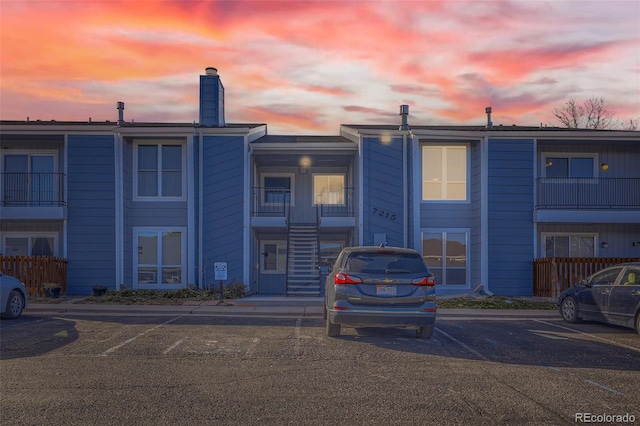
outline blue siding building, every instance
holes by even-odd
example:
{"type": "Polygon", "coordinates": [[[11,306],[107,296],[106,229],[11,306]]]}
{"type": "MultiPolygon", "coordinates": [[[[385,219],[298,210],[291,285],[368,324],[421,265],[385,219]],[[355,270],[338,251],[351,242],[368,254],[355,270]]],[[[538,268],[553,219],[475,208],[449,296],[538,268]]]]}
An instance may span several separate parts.
{"type": "Polygon", "coordinates": [[[266,124],[226,123],[224,89],[218,71],[210,67],[200,78],[199,123],[143,123],[124,120],[122,104],[117,122],[2,121],[0,125],[0,255],[5,256],[55,256],[67,259],[67,293],[88,295],[95,284],[117,289],[178,289],[190,286],[205,288],[215,285],[214,262],[228,263],[228,281],[246,284],[250,293],[280,295],[321,295],[323,277],[343,246],[384,244],[417,248],[436,277],[438,294],[485,293],[510,296],[533,295],[534,260],[546,258],[640,258],[640,132],[494,125],[478,126],[428,126],[409,122],[408,107],[401,106],[399,122],[382,125],[342,124],[336,136],[270,135],[266,124]]]}

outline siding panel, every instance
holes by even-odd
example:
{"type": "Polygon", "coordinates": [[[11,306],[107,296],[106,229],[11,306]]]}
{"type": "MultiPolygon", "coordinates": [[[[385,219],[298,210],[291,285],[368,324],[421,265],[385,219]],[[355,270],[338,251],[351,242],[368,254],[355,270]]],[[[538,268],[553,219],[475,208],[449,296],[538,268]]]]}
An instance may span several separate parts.
{"type": "Polygon", "coordinates": [[[68,135],[68,220],[67,224],[68,236],[68,294],[90,294],[94,285],[116,286],[115,266],[115,173],[114,136],[78,135],[68,135]]]}
{"type": "Polygon", "coordinates": [[[534,145],[532,140],[489,140],[488,155],[488,260],[488,286],[490,291],[496,294],[513,296],[520,295],[532,295],[532,260],[534,256],[532,211],[533,213],[534,168],[534,145]]]}

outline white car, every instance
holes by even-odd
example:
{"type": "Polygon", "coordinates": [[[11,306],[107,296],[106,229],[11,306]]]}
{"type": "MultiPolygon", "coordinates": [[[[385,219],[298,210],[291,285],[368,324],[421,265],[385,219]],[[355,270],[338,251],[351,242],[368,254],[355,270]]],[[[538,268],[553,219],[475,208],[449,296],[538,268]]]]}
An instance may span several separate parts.
{"type": "Polygon", "coordinates": [[[27,307],[27,295],[25,285],[15,278],[4,274],[0,271],[0,317],[7,319],[14,319],[19,317],[22,313],[23,309],[27,307]]]}

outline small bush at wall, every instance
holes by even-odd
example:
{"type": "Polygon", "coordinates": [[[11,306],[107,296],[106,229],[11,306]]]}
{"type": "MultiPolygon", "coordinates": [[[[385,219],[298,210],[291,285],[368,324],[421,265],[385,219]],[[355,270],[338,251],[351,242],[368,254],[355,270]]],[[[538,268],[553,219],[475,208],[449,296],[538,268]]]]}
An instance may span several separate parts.
{"type": "MultiPolygon", "coordinates": [[[[101,296],[90,296],[85,299],[86,302],[125,304],[181,304],[187,301],[197,301],[218,300],[220,292],[218,288],[213,288],[206,290],[186,288],[178,290],[140,290],[124,289],[117,291],[110,290],[101,296]]],[[[224,299],[237,299],[247,296],[247,287],[241,283],[232,283],[224,286],[224,299]]]]}

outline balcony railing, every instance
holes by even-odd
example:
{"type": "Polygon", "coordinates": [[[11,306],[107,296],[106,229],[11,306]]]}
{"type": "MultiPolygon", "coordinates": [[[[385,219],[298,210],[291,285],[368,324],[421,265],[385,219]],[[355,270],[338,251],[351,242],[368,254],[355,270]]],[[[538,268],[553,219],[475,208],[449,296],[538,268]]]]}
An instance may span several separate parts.
{"type": "Polygon", "coordinates": [[[251,208],[252,216],[257,217],[284,217],[287,215],[291,198],[291,189],[279,188],[253,187],[252,190],[252,204],[251,208]]]}
{"type": "Polygon", "coordinates": [[[0,201],[3,207],[39,207],[44,206],[49,207],[56,206],[58,207],[65,206],[64,193],[64,187],[66,179],[66,175],[62,173],[3,173],[0,188],[2,190],[0,201]]]}
{"type": "Polygon", "coordinates": [[[606,267],[627,262],[635,262],[640,261],[640,258],[542,258],[533,260],[533,296],[557,298],[562,291],[576,284],[583,279],[606,267]]]}
{"type": "Polygon", "coordinates": [[[353,217],[355,214],[353,207],[353,202],[354,192],[353,188],[343,188],[342,193],[338,192],[330,194],[329,200],[332,203],[318,203],[320,207],[319,212],[321,217],[353,217]]]}
{"type": "Polygon", "coordinates": [[[640,207],[640,179],[636,178],[538,178],[536,182],[537,192],[536,209],[607,209],[640,207]]]}
{"type": "MultiPolygon", "coordinates": [[[[252,204],[251,211],[253,217],[286,217],[289,213],[291,197],[290,189],[277,188],[253,187],[252,190],[252,204]]],[[[355,214],[353,206],[354,191],[353,188],[345,188],[341,191],[320,195],[318,201],[325,201],[318,203],[317,201],[315,206],[308,206],[310,212],[317,210],[321,217],[353,217],[355,214]]],[[[296,208],[300,207],[298,203],[296,208]]]]}

